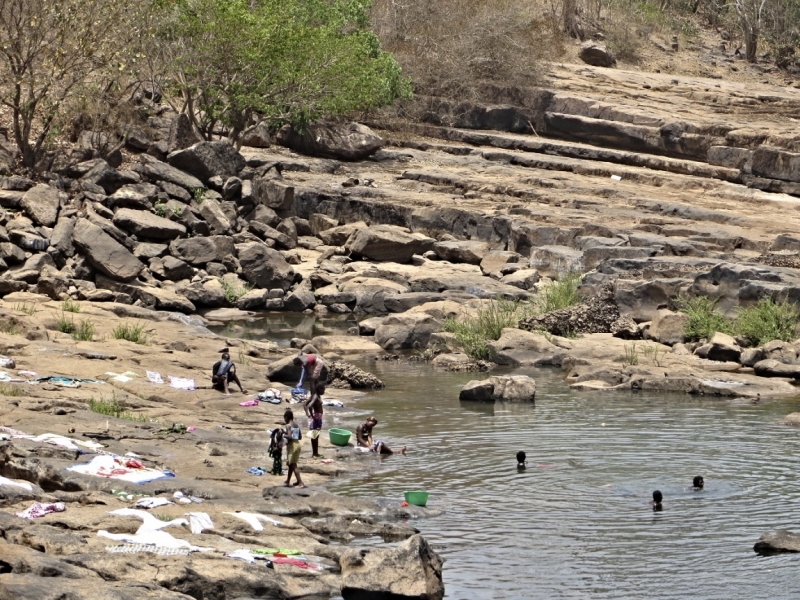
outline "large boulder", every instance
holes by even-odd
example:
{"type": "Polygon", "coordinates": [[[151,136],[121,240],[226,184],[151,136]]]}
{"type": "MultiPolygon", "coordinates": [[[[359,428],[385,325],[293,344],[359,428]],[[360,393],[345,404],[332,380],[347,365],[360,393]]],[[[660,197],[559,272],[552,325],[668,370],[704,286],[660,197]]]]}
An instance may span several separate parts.
{"type": "Polygon", "coordinates": [[[489,251],[489,244],[481,241],[463,240],[452,241],[436,242],[433,246],[433,250],[440,259],[455,263],[465,263],[477,265],[481,264],[484,257],[489,251]]]}
{"type": "Polygon", "coordinates": [[[113,222],[116,226],[126,230],[140,238],[147,238],[163,240],[171,240],[185,235],[186,229],[183,225],[146,211],[124,208],[118,210],[113,218],[113,222]]]}
{"type": "Polygon", "coordinates": [[[224,235],[230,233],[231,225],[230,220],[223,210],[219,202],[214,199],[206,198],[200,205],[200,213],[214,235],[224,235]]]}
{"type": "Polygon", "coordinates": [[[176,292],[191,301],[194,305],[214,308],[226,306],[227,302],[225,291],[218,279],[210,279],[204,282],[193,282],[187,285],[177,287],[176,292]]]}
{"type": "Polygon", "coordinates": [[[637,322],[652,321],[659,307],[667,305],[676,297],[681,295],[684,290],[691,284],[690,280],[679,278],[672,278],[668,279],[632,280],[618,279],[613,284],[614,298],[621,315],[630,317],[637,322]]]}
{"type": "Polygon", "coordinates": [[[364,336],[340,335],[326,335],[314,337],[309,343],[319,352],[324,354],[333,352],[342,355],[348,355],[352,354],[363,355],[367,354],[380,355],[384,354],[383,349],[368,337],[364,336]]]}
{"type": "Polygon", "coordinates": [[[674,312],[667,309],[659,309],[651,323],[648,333],[649,337],[657,342],[671,346],[685,341],[685,328],[688,322],[688,315],[674,312]]]}
{"type": "Polygon", "coordinates": [[[709,342],[700,347],[695,350],[695,355],[710,360],[724,362],[739,362],[742,350],[733,337],[727,334],[719,332],[715,332],[709,342]]]}
{"type": "Polygon", "coordinates": [[[560,349],[549,341],[543,334],[512,328],[502,329],[501,337],[497,341],[489,342],[488,346],[492,361],[500,365],[523,366],[533,366],[552,365],[554,357],[560,353],[560,349]]]}
{"type": "Polygon", "coordinates": [[[288,125],[284,126],[278,133],[277,142],[298,152],[312,156],[352,161],[363,160],[383,147],[385,142],[367,126],[356,123],[347,124],[317,124],[309,126],[305,132],[301,133],[294,130],[288,125]]]}
{"type": "Polygon", "coordinates": [[[180,113],[172,122],[170,128],[167,143],[167,148],[170,153],[189,147],[201,141],[200,137],[194,130],[191,120],[188,115],[184,113],[180,113]]]}
{"type": "Polygon", "coordinates": [[[45,184],[39,184],[27,191],[22,198],[21,205],[29,216],[36,224],[48,227],[54,226],[56,222],[62,198],[64,194],[55,188],[45,184]]]}
{"type": "Polygon", "coordinates": [[[362,229],[368,229],[368,225],[364,221],[359,221],[339,226],[334,226],[323,229],[320,227],[321,220],[318,218],[311,221],[312,231],[316,227],[315,233],[326,245],[333,246],[344,246],[348,239],[352,236],[355,231],[362,229]]]}
{"type": "Polygon", "coordinates": [[[442,578],[442,560],[421,535],[414,535],[395,548],[348,549],[341,555],[339,561],[341,569],[341,593],[345,600],[361,598],[383,598],[397,600],[411,599],[426,600],[441,600],[444,595],[444,584],[442,578]]]}
{"type": "Polygon", "coordinates": [[[509,251],[489,251],[483,257],[480,262],[480,267],[483,274],[495,278],[499,278],[503,275],[502,270],[511,265],[515,265],[527,262],[521,254],[509,251]]]}
{"type": "Polygon", "coordinates": [[[129,250],[96,225],[85,219],[79,219],[75,225],[73,232],[73,240],[75,245],[87,258],[93,267],[110,278],[125,281],[133,279],[139,275],[144,266],[129,250]]]}
{"type": "Polygon", "coordinates": [[[295,280],[295,271],[288,263],[280,252],[272,249],[263,243],[255,242],[237,245],[238,256],[242,271],[242,277],[255,286],[265,289],[275,289],[279,288],[285,291],[289,289],[295,280]]]}
{"type": "Polygon", "coordinates": [[[175,151],[168,155],[167,160],[171,166],[193,175],[204,182],[215,176],[219,176],[224,180],[237,175],[246,165],[244,157],[229,143],[225,141],[214,141],[212,142],[201,142],[184,149],[175,151]]]}
{"type": "Polygon", "coordinates": [[[158,194],[159,188],[152,184],[148,183],[139,183],[137,184],[130,184],[122,187],[113,193],[107,200],[107,204],[111,209],[122,208],[130,208],[142,210],[150,210],[158,194]]]}
{"type": "Polygon", "coordinates": [[[426,313],[407,313],[405,314],[391,315],[381,321],[380,325],[375,329],[375,341],[383,348],[387,350],[410,349],[421,349],[427,347],[431,334],[441,331],[442,323],[426,313]]]}
{"type": "Polygon", "coordinates": [[[764,533],[754,545],[753,550],[760,555],[771,555],[781,553],[795,553],[800,552],[800,535],[787,530],[778,530],[780,531],[764,533]]]}
{"type": "Polygon", "coordinates": [[[764,377],[778,377],[800,379],[800,365],[783,363],[773,359],[768,359],[757,362],[753,367],[754,371],[756,375],[764,377]]]}
{"type": "Polygon", "coordinates": [[[204,183],[197,178],[168,164],[146,154],[139,155],[139,163],[134,165],[133,170],[143,175],[152,181],[157,182],[167,182],[185,189],[190,192],[196,190],[205,188],[204,183]]]}
{"type": "Polygon", "coordinates": [[[190,264],[198,266],[211,262],[220,262],[234,255],[235,247],[232,238],[225,236],[214,236],[210,237],[198,237],[173,240],[170,245],[170,252],[172,256],[190,264]]]}
{"type": "Polygon", "coordinates": [[[780,148],[765,146],[760,146],[754,150],[752,157],[752,174],[761,177],[796,182],[800,182],[800,153],[790,152],[780,148]]]}
{"type": "Polygon", "coordinates": [[[370,260],[403,263],[409,262],[412,256],[416,254],[420,255],[425,252],[432,249],[435,240],[420,234],[413,234],[401,227],[386,225],[379,225],[368,228],[356,230],[347,242],[346,247],[353,254],[370,260]]]}
{"type": "Polygon", "coordinates": [[[522,402],[534,402],[536,389],[535,380],[527,376],[494,376],[484,380],[473,380],[467,383],[460,392],[459,399],[467,401],[494,402],[522,402]]]}
{"type": "Polygon", "coordinates": [[[606,67],[612,67],[616,65],[616,60],[610,50],[603,44],[592,41],[588,41],[582,44],[579,54],[579,58],[585,63],[593,66],[606,67]]]}
{"type": "Polygon", "coordinates": [[[242,145],[245,146],[259,148],[266,148],[270,147],[271,137],[269,127],[263,122],[259,122],[259,123],[245,130],[242,135],[242,145]]]}
{"type": "Polygon", "coordinates": [[[282,180],[266,175],[257,177],[252,182],[252,196],[256,204],[265,206],[280,211],[288,211],[292,209],[294,201],[294,187],[285,183],[282,180]]]}

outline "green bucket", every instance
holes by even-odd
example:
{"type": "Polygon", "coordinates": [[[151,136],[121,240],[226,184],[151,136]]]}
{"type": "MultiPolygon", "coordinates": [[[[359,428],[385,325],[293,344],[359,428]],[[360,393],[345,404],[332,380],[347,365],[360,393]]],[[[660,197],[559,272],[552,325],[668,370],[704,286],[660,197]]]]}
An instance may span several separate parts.
{"type": "Polygon", "coordinates": [[[404,491],[405,501],[409,504],[418,506],[425,507],[428,501],[429,493],[424,491],[404,491]]]}
{"type": "Polygon", "coordinates": [[[330,442],[334,445],[341,446],[345,446],[347,445],[352,434],[350,431],[342,429],[333,428],[329,430],[329,434],[330,442]]]}

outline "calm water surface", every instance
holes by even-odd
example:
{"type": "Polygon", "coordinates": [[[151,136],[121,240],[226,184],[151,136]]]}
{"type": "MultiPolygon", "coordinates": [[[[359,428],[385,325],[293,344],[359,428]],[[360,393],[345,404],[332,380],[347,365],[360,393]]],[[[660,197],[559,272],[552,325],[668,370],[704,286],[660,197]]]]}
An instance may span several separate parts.
{"type": "MultiPolygon", "coordinates": [[[[376,415],[381,420],[374,434],[396,448],[408,444],[408,457],[388,456],[366,477],[337,484],[335,492],[396,498],[399,504],[404,489],[430,490],[430,507],[445,511],[439,516],[414,522],[445,560],[444,575],[448,599],[584,598],[600,599],[751,598],[796,599],[800,597],[800,556],[758,557],[751,548],[763,531],[800,528],[800,493],[797,472],[800,431],[777,423],[784,415],[800,409],[798,399],[752,405],[749,401],[644,393],[575,393],[563,384],[559,371],[540,369],[516,370],[537,379],[536,406],[462,403],[457,399],[460,386],[477,375],[442,373],[420,363],[372,361],[360,364],[380,376],[388,387],[358,402],[356,408],[376,415]],[[664,492],[664,512],[654,513],[648,503],[655,488],[664,492]],[[518,473],[514,454],[521,449],[527,452],[529,469],[518,473]],[[707,489],[699,493],[687,489],[694,475],[704,475],[707,489]]],[[[328,421],[354,430],[361,418],[328,414],[328,421]]]]}

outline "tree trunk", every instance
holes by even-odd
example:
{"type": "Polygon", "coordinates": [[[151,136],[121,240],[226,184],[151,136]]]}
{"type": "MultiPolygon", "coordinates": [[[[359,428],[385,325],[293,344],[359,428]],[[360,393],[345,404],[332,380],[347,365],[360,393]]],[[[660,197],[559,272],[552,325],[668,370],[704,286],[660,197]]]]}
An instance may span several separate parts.
{"type": "Polygon", "coordinates": [[[576,19],[576,0],[564,0],[563,7],[563,26],[564,32],[568,34],[571,37],[575,38],[579,37],[578,34],[576,19]]]}
{"type": "Polygon", "coordinates": [[[746,60],[751,63],[756,63],[756,58],[758,39],[758,31],[753,28],[751,28],[745,32],[745,52],[746,60]]]}

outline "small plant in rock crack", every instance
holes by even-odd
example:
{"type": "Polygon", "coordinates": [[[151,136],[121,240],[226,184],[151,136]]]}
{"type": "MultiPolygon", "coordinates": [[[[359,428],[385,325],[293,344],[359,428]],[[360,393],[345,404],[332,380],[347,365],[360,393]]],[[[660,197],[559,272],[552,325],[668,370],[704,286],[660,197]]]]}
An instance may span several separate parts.
{"type": "Polygon", "coordinates": [[[71,335],[75,341],[92,341],[95,333],[95,326],[93,322],[87,319],[82,319],[75,328],[71,335]]]}
{"type": "Polygon", "coordinates": [[[194,188],[196,189],[192,190],[192,195],[194,199],[198,204],[202,204],[202,203],[204,199],[205,189],[203,188],[194,188]]]}
{"type": "Polygon", "coordinates": [[[166,217],[166,203],[160,200],[155,203],[154,207],[154,211],[157,216],[162,217],[166,217]]]}
{"type": "Polygon", "coordinates": [[[76,330],[76,326],[74,321],[74,317],[71,315],[68,317],[62,309],[61,315],[57,318],[56,323],[56,330],[63,333],[70,334],[70,335],[76,330]]]}
{"type": "Polygon", "coordinates": [[[61,307],[63,312],[77,313],[81,313],[81,306],[71,298],[67,297],[62,302],[61,307]]]}
{"type": "Polygon", "coordinates": [[[19,303],[14,305],[14,309],[18,311],[22,312],[32,317],[38,310],[35,303],[28,304],[26,303],[19,303]]]}
{"type": "Polygon", "coordinates": [[[624,355],[620,357],[623,363],[633,366],[639,363],[638,351],[635,343],[630,346],[626,345],[623,347],[624,355]]]}
{"type": "Polygon", "coordinates": [[[643,354],[652,361],[653,364],[657,367],[663,367],[663,353],[658,346],[648,345],[650,346],[644,346],[642,350],[643,354]]]}
{"type": "Polygon", "coordinates": [[[126,322],[117,326],[112,332],[113,337],[116,339],[123,339],[137,344],[144,345],[148,344],[147,336],[144,330],[144,324],[130,324],[126,322]]]}

